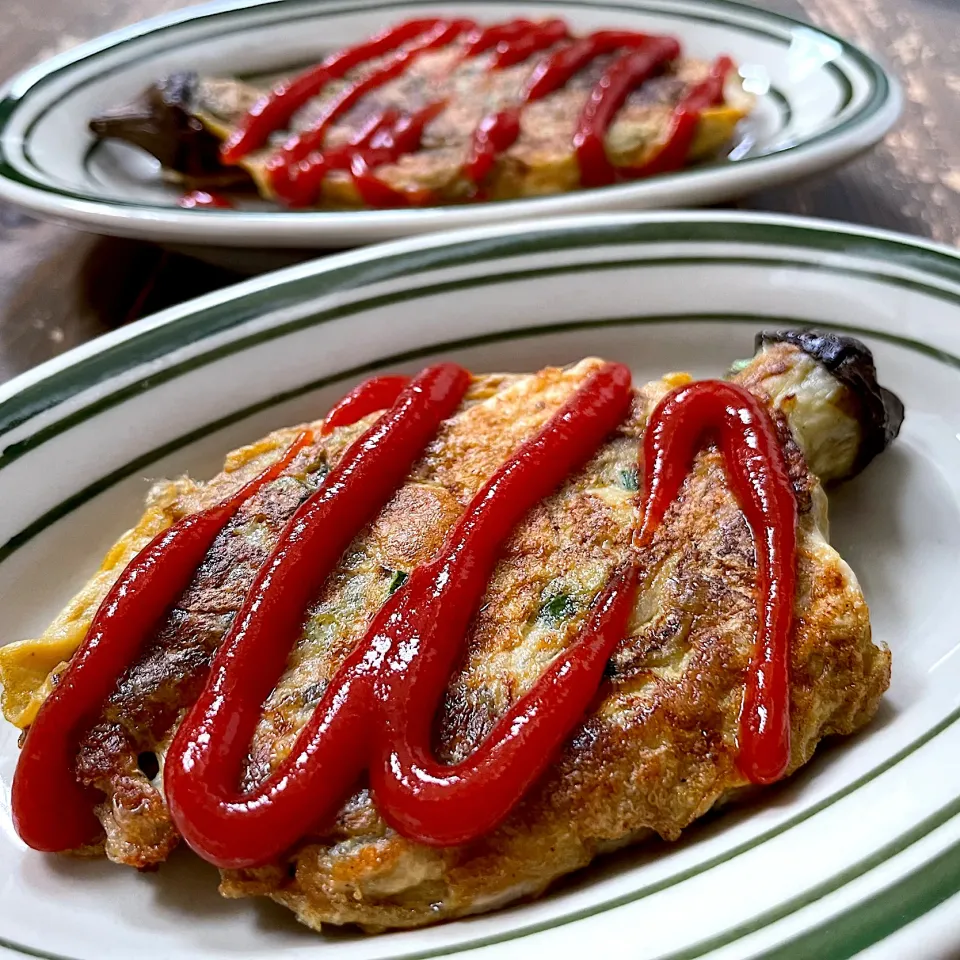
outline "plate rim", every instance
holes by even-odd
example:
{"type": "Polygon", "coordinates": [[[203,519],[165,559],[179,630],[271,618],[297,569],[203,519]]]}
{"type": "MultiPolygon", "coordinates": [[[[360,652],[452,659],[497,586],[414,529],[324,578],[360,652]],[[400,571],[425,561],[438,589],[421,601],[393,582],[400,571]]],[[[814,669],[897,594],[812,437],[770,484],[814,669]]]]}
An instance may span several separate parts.
{"type": "Polygon", "coordinates": [[[571,235],[596,229],[614,230],[631,226],[643,232],[667,227],[657,241],[695,239],[684,235],[699,226],[716,231],[715,242],[745,242],[733,233],[743,230],[765,233],[769,242],[779,230],[798,236],[817,236],[833,251],[850,252],[849,241],[859,241],[856,253],[871,260],[870,250],[882,251],[885,262],[892,261],[960,287],[960,248],[897,231],[823,218],[758,211],[714,210],[666,210],[587,214],[533,219],[519,223],[475,226],[386,241],[338,253],[318,256],[300,263],[251,277],[157,312],[74,347],[0,384],[0,459],[5,435],[43,410],[7,414],[11,400],[71,368],[121,346],[144,338],[149,332],[187,321],[195,314],[281,288],[292,283],[342,273],[349,283],[355,273],[370,270],[372,265],[396,264],[396,271],[380,273],[378,280],[457,264],[449,252],[471,242],[476,245],[472,259],[497,257],[499,247],[526,233],[537,242],[546,237],[571,235]],[[667,236],[673,227],[681,236],[667,236]],[[408,263],[416,266],[415,272],[407,269],[408,263]]]}
{"type": "MultiPolygon", "coordinates": [[[[463,242],[503,238],[506,243],[516,243],[516,234],[534,234],[541,230],[561,234],[577,234],[599,224],[622,229],[632,224],[648,227],[678,222],[690,229],[705,222],[730,228],[729,244],[751,243],[736,235],[735,226],[758,225],[768,230],[788,228],[798,231],[792,240],[794,246],[802,235],[821,241],[805,245],[821,249],[843,250],[850,255],[868,260],[876,259],[882,250],[885,259],[899,247],[901,256],[897,264],[925,274],[929,265],[938,269],[930,274],[937,280],[948,279],[953,287],[960,289],[960,252],[950,247],[886,231],[852,227],[844,224],[787,216],[722,212],[674,214],[668,213],[604,215],[528,224],[507,231],[487,228],[456,231],[443,236],[397,242],[347,254],[317,260],[245,282],[185,303],[93,342],[100,350],[111,345],[102,341],[136,340],[151,329],[166,327],[204,309],[212,300],[228,303],[241,300],[259,289],[268,290],[287,283],[354,266],[369,267],[391,252],[407,259],[426,249],[441,249],[463,242]],[[851,248],[849,240],[861,241],[851,248]]],[[[80,347],[44,365],[54,376],[73,365],[61,362],[85,353],[80,347]]],[[[914,883],[915,875],[928,870],[926,863],[918,870],[895,880],[889,891],[902,891],[914,883]]],[[[818,931],[823,924],[815,923],[782,943],[783,948],[793,947],[802,935],[818,931]]],[[[64,960],[65,956],[31,949],[27,955],[64,960]]],[[[864,903],[860,902],[826,922],[835,923],[864,903]]],[[[953,860],[960,851],[960,845],[954,844],[942,853],[953,860]]],[[[921,922],[930,905],[923,906],[919,914],[905,922],[921,922]]],[[[927,875],[924,896],[930,897],[929,887],[940,883],[927,875]]],[[[24,950],[0,937],[0,947],[24,950]]],[[[7,386],[29,381],[28,375],[21,375],[7,386]]],[[[476,948],[482,944],[464,944],[459,950],[476,948]]],[[[938,735],[939,727],[928,733],[929,738],[938,735]]],[[[520,937],[535,930],[518,931],[520,937]]]]}
{"type": "MultiPolygon", "coordinates": [[[[170,205],[115,198],[102,198],[35,180],[11,164],[5,148],[14,142],[7,131],[14,116],[45,83],[96,57],[155,33],[218,16],[243,15],[280,4],[305,7],[319,18],[367,8],[362,0],[342,0],[334,11],[324,11],[325,0],[216,0],[148,19],[114,31],[59,54],[16,75],[0,89],[0,196],[44,216],[58,218],[82,228],[147,238],[229,246],[320,246],[347,231],[356,236],[399,235],[467,226],[449,221],[464,217],[479,225],[523,217],[558,216],[587,212],[603,201],[628,203],[645,194],[664,194],[663,204],[683,203],[682,193],[702,193],[704,201],[755,189],[839,162],[876,143],[900,116],[903,100],[902,88],[894,74],[858,45],[823,28],[740,0],[602,0],[600,7],[659,11],[691,20],[708,19],[732,31],[755,31],[757,27],[731,20],[738,15],[784,30],[803,30],[837,46],[839,56],[853,62],[870,84],[864,100],[850,116],[783,149],[719,166],[686,169],[647,180],[549,196],[533,197],[474,207],[438,207],[409,210],[312,211],[262,211],[181,209],[170,205]]],[[[575,0],[526,0],[543,7],[583,6],[575,0]]],[[[389,0],[387,7],[419,6],[432,0],[389,0]]],[[[825,66],[840,72],[848,85],[848,76],[832,61],[825,66]]],[[[479,0],[494,5],[510,0],[479,0]]]]}

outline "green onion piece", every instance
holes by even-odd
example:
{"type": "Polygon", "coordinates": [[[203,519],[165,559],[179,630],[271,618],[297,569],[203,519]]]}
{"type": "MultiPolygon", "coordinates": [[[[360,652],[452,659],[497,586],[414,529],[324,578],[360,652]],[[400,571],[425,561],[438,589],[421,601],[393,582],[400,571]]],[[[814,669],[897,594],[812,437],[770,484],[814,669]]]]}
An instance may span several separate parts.
{"type": "Polygon", "coordinates": [[[396,570],[389,586],[389,595],[391,595],[405,583],[409,576],[409,574],[401,570],[396,570]]]}
{"type": "Polygon", "coordinates": [[[549,598],[542,604],[538,616],[538,620],[546,625],[555,626],[574,614],[576,610],[576,603],[568,594],[560,593],[549,598]]]}

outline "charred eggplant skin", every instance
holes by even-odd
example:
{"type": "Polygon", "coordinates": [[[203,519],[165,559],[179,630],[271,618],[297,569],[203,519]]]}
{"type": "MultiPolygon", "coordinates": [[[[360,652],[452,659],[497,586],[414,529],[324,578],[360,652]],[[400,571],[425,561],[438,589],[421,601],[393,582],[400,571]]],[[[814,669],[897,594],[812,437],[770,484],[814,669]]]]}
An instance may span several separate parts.
{"type": "Polygon", "coordinates": [[[89,122],[90,131],[99,139],[119,139],[136,145],[150,153],[166,168],[180,174],[192,185],[225,185],[229,183],[249,183],[249,176],[242,168],[225,166],[220,161],[220,142],[193,114],[193,103],[199,76],[192,72],[173,73],[153,84],[133,103],[95,118],[89,122]]]}
{"type": "Polygon", "coordinates": [[[858,417],[861,428],[861,440],[852,475],[861,471],[898,436],[904,417],[904,405],[897,395],[879,384],[872,352],[863,342],[851,336],[811,328],[795,330],[763,331],[755,337],[755,351],[759,352],[769,345],[780,343],[793,345],[814,359],[847,388],[858,407],[858,417]]]}

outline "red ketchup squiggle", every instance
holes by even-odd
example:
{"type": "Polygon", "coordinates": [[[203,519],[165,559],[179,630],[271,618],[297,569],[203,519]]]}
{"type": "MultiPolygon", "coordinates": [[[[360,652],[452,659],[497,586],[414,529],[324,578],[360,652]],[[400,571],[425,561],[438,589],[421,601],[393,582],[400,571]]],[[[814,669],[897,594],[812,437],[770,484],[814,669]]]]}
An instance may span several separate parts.
{"type": "MultiPolygon", "coordinates": [[[[703,108],[722,102],[723,79],[733,65],[727,57],[718,58],[709,78],[692,89],[674,109],[666,138],[653,156],[640,166],[615,168],[606,155],[604,140],[610,125],[629,93],[681,54],[676,39],[622,31],[601,31],[572,41],[566,24],[559,18],[536,23],[522,18],[480,29],[470,20],[417,19],[388,29],[367,42],[335,54],[258,101],[222,149],[223,161],[234,164],[266,143],[271,133],[288,125],[294,114],[328,85],[373,59],[386,58],[371,72],[348,84],[324,105],[313,127],[292,137],[265,163],[266,173],[274,193],[291,208],[317,204],[327,175],[336,170],[347,171],[366,207],[405,207],[439,202],[432,190],[398,190],[376,177],[375,169],[420,149],[423,130],[443,109],[444,103],[431,104],[413,116],[379,115],[345,145],[328,149],[323,145],[331,126],[366,95],[402,74],[419,54],[463,39],[461,60],[491,52],[489,69],[498,70],[524,62],[536,53],[570,40],[538,63],[515,104],[483,117],[468,143],[462,174],[478,188],[492,169],[497,156],[509,149],[520,136],[522,107],[558,89],[599,56],[620,50],[625,52],[605,70],[579,117],[574,143],[584,187],[608,184],[619,178],[639,178],[680,168],[688,157],[703,108]]],[[[486,192],[477,188],[473,198],[484,198],[486,192]]]]}
{"type": "Polygon", "coordinates": [[[599,56],[625,47],[634,48],[647,42],[649,38],[644,35],[620,31],[601,31],[575,42],[544,59],[534,70],[521,91],[518,104],[483,118],[472,136],[463,170],[465,177],[475,184],[480,184],[490,172],[498,155],[506,151],[519,137],[521,130],[521,106],[540,99],[561,88],[578,72],[599,56]]]}
{"type": "MultiPolygon", "coordinates": [[[[472,21],[471,20],[440,21],[370,74],[350,84],[323,106],[320,116],[309,129],[292,136],[283,146],[275,163],[289,166],[307,158],[312,152],[323,150],[323,141],[332,123],[367,93],[400,76],[420,53],[445,46],[456,40],[458,36],[474,27],[472,21]]],[[[284,169],[279,165],[274,169],[284,169]]]]}
{"type": "Polygon", "coordinates": [[[696,135],[702,110],[723,103],[723,84],[733,65],[729,57],[721,56],[713,64],[708,78],[695,85],[674,109],[664,142],[645,163],[637,167],[623,167],[618,169],[619,175],[630,178],[641,178],[680,169],[688,157],[696,135]]]}
{"type": "MultiPolygon", "coordinates": [[[[629,552],[591,608],[580,634],[464,762],[439,764],[430,751],[432,721],[462,647],[463,636],[487,585],[505,539],[526,513],[586,462],[625,417],[633,397],[628,369],[608,363],[587,380],[555,415],[502,466],[475,496],[433,560],[417,569],[377,614],[366,634],[337,672],[288,756],[266,783],[249,793],[239,793],[241,769],[263,704],[283,669],[305,612],[351,540],[382,508],[440,425],[458,407],[470,377],[461,367],[443,363],[414,378],[380,377],[360,386],[331,410],[324,429],[360,420],[393,399],[393,405],[349,449],[313,495],[297,510],[259,573],[213,661],[207,686],[178,729],[165,761],[167,803],[180,832],[202,856],[221,867],[244,867],[271,860],[335,810],[366,767],[380,813],[401,834],[435,846],[468,842],[496,827],[549,765],[596,695],[607,660],[626,632],[643,557],[702,446],[715,440],[722,451],[731,487],[753,532],[757,556],[758,632],[740,717],[738,766],[746,779],[765,784],[782,776],[790,762],[789,655],[795,585],[797,507],[789,474],[768,412],[750,393],[730,383],[704,381],[676,389],[659,404],[648,423],[643,446],[645,511],[629,552]]],[[[309,438],[303,435],[281,460],[227,502],[181,521],[149,545],[127,568],[94,620],[87,639],[29,731],[14,783],[14,821],[26,843],[44,850],[74,849],[97,835],[93,792],[81,788],[72,774],[76,743],[148,633],[182,592],[215,536],[244,499],[279,473],[309,438]]]]}
{"type": "Polygon", "coordinates": [[[537,24],[525,19],[518,19],[502,24],[495,24],[474,32],[471,38],[467,41],[463,53],[463,59],[476,57],[492,48],[498,47],[502,44],[506,46],[531,30],[536,28],[537,24]]]}
{"type": "Polygon", "coordinates": [[[410,382],[410,377],[395,375],[383,375],[366,380],[353,389],[333,406],[325,419],[320,435],[327,435],[338,427],[355,423],[373,413],[391,407],[410,382]]]}
{"type": "Polygon", "coordinates": [[[598,57],[625,48],[634,48],[647,42],[648,35],[624,31],[600,31],[578,40],[559,50],[539,63],[529,77],[522,95],[524,101],[540,99],[566,85],[572,77],[598,57]]]}
{"type": "Polygon", "coordinates": [[[653,36],[613,62],[598,81],[581,113],[574,138],[574,144],[580,169],[580,178],[583,186],[593,187],[611,184],[616,178],[616,169],[607,157],[604,139],[609,126],[630,92],[661,70],[667,63],[680,55],[680,46],[674,38],[653,36]]]}
{"type": "Polygon", "coordinates": [[[229,498],[215,506],[184,517],[156,536],[129,564],[103,600],[82,643],[28,730],[12,784],[12,815],[18,834],[32,848],[52,852],[78,848],[96,840],[102,830],[92,810],[99,794],[80,785],[74,772],[80,736],[94,723],[121,674],[134,659],[147,638],[185,590],[216,536],[245,501],[282,473],[302,448],[311,442],[310,432],[301,433],[277,461],[229,498]]]}
{"type": "Polygon", "coordinates": [[[497,49],[491,63],[491,68],[495,70],[502,69],[521,63],[537,52],[547,49],[569,36],[566,24],[558,19],[553,19],[532,26],[518,35],[497,45],[497,49]]]}
{"type": "MultiPolygon", "coordinates": [[[[569,36],[566,25],[561,20],[551,20],[537,24],[522,19],[507,24],[488,28],[468,45],[465,56],[475,55],[495,46],[496,51],[491,64],[492,69],[501,69],[524,61],[537,51],[549,48],[569,36]]],[[[522,106],[548,92],[534,91],[529,82],[521,92],[518,103],[501,111],[484,116],[473,133],[468,146],[462,173],[472,184],[479,185],[488,176],[498,155],[506,151],[519,137],[521,130],[520,120],[522,106]]]]}
{"type": "Polygon", "coordinates": [[[372,59],[392,52],[426,32],[435,28],[439,21],[434,18],[414,20],[392,27],[364,43],[335,53],[318,66],[309,69],[292,80],[277,87],[266,97],[257,102],[241,123],[238,129],[222,147],[221,156],[225,163],[236,163],[249,153],[265,144],[272,133],[287,126],[295,113],[314,97],[320,94],[331,81],[341,79],[352,69],[372,59]]]}
{"type": "MultiPolygon", "coordinates": [[[[323,106],[320,116],[309,129],[288,139],[279,152],[267,160],[266,169],[273,191],[290,206],[306,206],[316,201],[326,174],[332,169],[349,168],[361,194],[377,201],[376,205],[404,204],[406,199],[402,193],[386,186],[374,197],[375,184],[370,184],[369,167],[394,161],[399,155],[419,149],[423,128],[442,109],[442,105],[431,105],[405,121],[401,118],[394,130],[390,144],[379,153],[355,150],[344,153],[342,165],[331,165],[323,151],[324,140],[332,124],[367,94],[402,74],[420,53],[448,45],[465,32],[475,29],[473,21],[462,20],[438,21],[374,71],[348,85],[323,106]]],[[[410,196],[410,202],[423,202],[425,197],[410,196]]]]}
{"type": "Polygon", "coordinates": [[[636,539],[639,550],[648,545],[679,490],[700,446],[715,437],[723,454],[729,482],[753,533],[757,557],[758,635],[740,719],[739,767],[746,778],[754,783],[770,783],[782,777],[790,760],[789,685],[789,643],[792,631],[795,588],[797,504],[789,473],[769,413],[751,393],[735,385],[718,381],[701,381],[675,390],[661,402],[648,423],[644,441],[646,503],[642,527],[636,539]]]}
{"type": "Polygon", "coordinates": [[[518,138],[521,132],[520,119],[520,107],[512,107],[494,114],[490,114],[483,118],[472,136],[463,170],[464,176],[475,184],[479,184],[486,178],[493,167],[497,156],[509,148],[518,138]]]}
{"type": "Polygon", "coordinates": [[[384,133],[372,143],[373,150],[356,152],[351,159],[350,169],[353,181],[364,202],[371,207],[426,205],[435,201],[433,193],[426,189],[394,189],[373,175],[372,168],[397,161],[402,155],[416,152],[420,147],[425,127],[440,114],[446,105],[444,101],[438,101],[411,115],[401,116],[392,129],[384,133]]]}
{"type": "Polygon", "coordinates": [[[415,152],[419,147],[425,126],[443,110],[444,102],[437,102],[412,115],[399,115],[394,111],[385,111],[375,116],[372,129],[366,127],[349,144],[316,154],[288,169],[273,181],[274,190],[291,206],[306,206],[316,201],[326,176],[332,170],[349,170],[362,197],[371,206],[403,205],[425,201],[426,196],[410,191],[398,191],[379,181],[368,185],[368,179],[374,179],[369,173],[370,168],[394,162],[403,154],[415,152]],[[373,202],[372,191],[378,190],[386,201],[373,202]]]}
{"type": "MultiPolygon", "coordinates": [[[[335,675],[286,759],[266,783],[246,795],[238,791],[241,768],[264,701],[284,666],[290,647],[300,633],[303,614],[350,541],[404,478],[412,450],[397,454],[397,425],[386,421],[353,445],[316,494],[298,510],[257,580],[213,662],[210,681],[180,727],[166,756],[165,785],[171,815],[188,843],[206,859],[223,867],[241,867],[264,862],[295,843],[310,827],[333,813],[367,765],[383,815],[423,842],[454,843],[482,833],[503,817],[544,767],[595,691],[606,659],[598,654],[590,670],[569,650],[570,669],[556,668],[531,696],[518,702],[500,740],[489,739],[465,764],[445,770],[449,802],[437,806],[420,789],[430,743],[430,725],[469,620],[482,595],[504,539],[523,515],[587,460],[626,415],[631,399],[630,373],[623,365],[609,364],[592,376],[532,440],[526,442],[477,493],[433,562],[418,569],[382,609],[365,636],[335,675]],[[423,803],[433,811],[423,820],[423,803]]],[[[621,638],[626,602],[600,621],[618,628],[601,630],[600,649],[621,638]]]]}
{"type": "MultiPolygon", "coordinates": [[[[343,770],[365,762],[368,700],[348,685],[331,705],[329,695],[323,698],[297,740],[289,763],[254,794],[241,796],[237,789],[241,764],[257,724],[260,708],[282,672],[290,648],[300,634],[303,615],[357,532],[384,507],[443,420],[455,411],[468,385],[469,375],[457,365],[443,364],[424,371],[402,392],[394,406],[354,442],[317,490],[295,513],[256,579],[212,663],[209,683],[182,723],[167,754],[164,777],[170,813],[190,844],[212,862],[237,865],[263,861],[293,843],[343,791],[343,770]]],[[[335,680],[330,689],[343,687],[335,680]]]]}

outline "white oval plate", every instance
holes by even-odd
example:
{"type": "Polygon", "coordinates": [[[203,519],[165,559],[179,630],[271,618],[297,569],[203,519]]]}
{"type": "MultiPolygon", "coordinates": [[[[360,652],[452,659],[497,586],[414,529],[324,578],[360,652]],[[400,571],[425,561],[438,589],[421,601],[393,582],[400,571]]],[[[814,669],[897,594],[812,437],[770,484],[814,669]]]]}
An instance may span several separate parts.
{"type": "Polygon", "coordinates": [[[0,104],[0,196],[39,214],[91,230],[180,244],[252,247],[342,247],[443,229],[520,220],[538,216],[714,203],[835,165],[878,141],[898,117],[902,98],[897,82],[866,54],[842,40],[787,18],[730,0],[477,0],[453,5],[406,0],[226,0],[150,20],[59,56],[11,81],[0,104]],[[747,88],[759,96],[755,113],[745,122],[728,159],[640,182],[519,201],[411,210],[339,212],[286,212],[261,206],[227,211],[178,209],[176,191],[161,181],[157,164],[144,153],[117,142],[97,146],[86,128],[91,116],[129,100],[154,80],[173,70],[192,69],[214,74],[252,74],[278,71],[318,59],[324,51],[357,41],[389,23],[429,11],[453,12],[484,22],[509,16],[563,16],[578,30],[621,27],[678,35],[688,55],[709,58],[727,52],[740,64],[747,88]]]}
{"type": "Polygon", "coordinates": [[[555,220],[512,229],[464,231],[330,258],[244,283],[115,332],[25,375],[0,390],[0,579],[5,641],[36,634],[87,577],[115,536],[138,516],[149,477],[215,473],[224,452],[280,426],[320,416],[334,398],[372,369],[414,370],[441,356],[480,370],[527,370],[597,354],[629,362],[640,381],[676,369],[717,376],[737,357],[751,354],[754,333],[764,327],[813,323],[861,335],[875,352],[882,381],[902,396],[908,413],[900,439],[863,474],[832,496],[833,540],[859,575],[872,609],[875,636],[894,650],[893,683],[878,717],[861,735],[820,749],[813,762],[792,780],[689,830],[679,844],[652,842],[598,863],[536,902],[431,929],[377,936],[309,934],[275,904],[220,900],[214,871],[184,850],[156,874],[35,854],[15,837],[6,808],[17,751],[13,728],[0,728],[0,954],[91,960],[257,958],[261,960],[423,958],[463,953],[467,960],[543,957],[742,958],[841,960],[869,947],[880,957],[945,958],[960,952],[960,643],[957,632],[957,559],[960,547],[960,258],[945,249],[889,235],[794,219],[726,214],[661,214],[555,220]]]}

